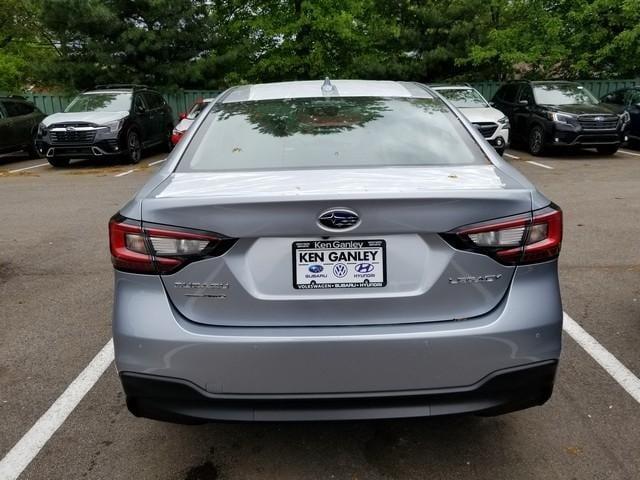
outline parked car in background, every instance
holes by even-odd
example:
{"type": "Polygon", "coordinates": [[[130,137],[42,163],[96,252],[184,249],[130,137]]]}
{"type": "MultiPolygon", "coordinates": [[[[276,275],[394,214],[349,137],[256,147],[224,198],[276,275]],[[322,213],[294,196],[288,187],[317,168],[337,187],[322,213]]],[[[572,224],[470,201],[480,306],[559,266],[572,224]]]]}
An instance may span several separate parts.
{"type": "Polygon", "coordinates": [[[173,145],[176,145],[197,117],[204,109],[204,108],[214,100],[213,98],[206,98],[196,101],[188,112],[189,113],[183,113],[179,115],[180,120],[173,130],[171,138],[173,145]]]}
{"type": "Polygon", "coordinates": [[[56,113],[45,118],[38,128],[36,145],[52,166],[66,166],[72,158],[105,158],[118,156],[133,164],[137,163],[141,160],[144,149],[158,145],[162,146],[168,151],[172,148],[171,137],[173,122],[171,109],[160,93],[145,86],[126,84],[99,85],[93,90],[81,93],[68,106],[63,113],[56,113]]]}
{"type": "Polygon", "coordinates": [[[7,153],[25,150],[32,157],[36,157],[38,153],[35,147],[35,137],[39,123],[46,117],[34,104],[19,96],[12,96],[4,97],[0,96],[0,153],[7,153]]]}
{"type": "Polygon", "coordinates": [[[186,424],[217,420],[331,420],[431,416],[470,412],[493,415],[544,404],[552,392],[561,345],[563,315],[556,267],[562,239],[562,212],[513,167],[496,155],[472,124],[431,89],[414,82],[328,80],[239,86],[225,91],[193,124],[188,145],[179,145],[163,168],[109,222],[109,239],[115,274],[113,325],[115,361],[132,414],[186,424]]]}
{"type": "Polygon", "coordinates": [[[547,147],[595,147],[599,153],[607,155],[614,154],[624,140],[628,121],[628,114],[620,115],[607,106],[601,103],[584,87],[578,83],[561,81],[517,81],[504,84],[493,97],[492,103],[508,117],[511,125],[512,143],[519,142],[524,143],[533,155],[542,155],[547,147]]]}
{"type": "Polygon", "coordinates": [[[431,87],[461,111],[469,121],[473,123],[487,140],[501,156],[509,143],[509,134],[510,126],[508,118],[500,111],[492,107],[482,95],[474,88],[470,86],[460,85],[435,85],[431,87]]]}
{"type": "Polygon", "coordinates": [[[618,90],[610,93],[601,98],[602,103],[620,115],[627,115],[630,122],[629,128],[627,134],[631,145],[635,147],[640,147],[640,86],[636,86],[618,90]]]}

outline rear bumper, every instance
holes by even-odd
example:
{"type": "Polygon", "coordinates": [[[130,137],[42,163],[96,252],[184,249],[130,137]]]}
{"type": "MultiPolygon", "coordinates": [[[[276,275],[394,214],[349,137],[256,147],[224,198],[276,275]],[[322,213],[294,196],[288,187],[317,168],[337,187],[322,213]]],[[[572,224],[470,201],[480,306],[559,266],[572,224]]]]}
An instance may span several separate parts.
{"type": "Polygon", "coordinates": [[[365,396],[319,397],[236,398],[232,398],[209,393],[188,382],[167,378],[123,372],[120,376],[127,400],[127,406],[134,415],[159,420],[187,424],[211,421],[298,421],[343,420],[418,417],[470,413],[485,415],[498,415],[543,404],[550,398],[554,384],[557,361],[548,361],[493,373],[477,383],[468,387],[412,392],[385,392],[377,395],[372,393],[365,396]]]}
{"type": "MultiPolygon", "coordinates": [[[[530,394],[519,388],[504,396],[486,396],[480,388],[490,377],[543,362],[557,362],[561,351],[562,310],[557,277],[557,262],[517,268],[508,292],[495,309],[483,316],[457,321],[361,326],[307,327],[232,327],[195,324],[181,316],[170,303],[159,277],[116,272],[113,329],[117,369],[121,372],[132,410],[138,415],[153,416],[155,411],[170,412],[178,408],[177,414],[201,418],[177,407],[182,401],[167,401],[161,393],[165,388],[144,388],[142,394],[124,379],[141,375],[165,383],[173,380],[204,396],[194,404],[207,403],[200,415],[206,419],[222,418],[216,412],[218,401],[268,401],[272,413],[275,400],[289,401],[293,399],[338,401],[347,398],[393,397],[403,403],[406,397],[416,398],[421,395],[431,399],[399,410],[385,409],[359,414],[353,409],[320,409],[324,418],[373,418],[383,416],[431,415],[489,410],[500,407],[510,409],[523,399],[522,408],[533,405],[530,394]],[[470,389],[480,391],[482,395],[461,401],[447,398],[445,409],[434,408],[433,395],[466,393],[470,389]]],[[[299,410],[297,415],[282,414],[284,419],[316,418],[315,408],[299,410]]],[[[245,419],[255,418],[256,407],[248,406],[240,416],[245,419]]],[[[537,402],[547,394],[536,395],[537,402]]]]}

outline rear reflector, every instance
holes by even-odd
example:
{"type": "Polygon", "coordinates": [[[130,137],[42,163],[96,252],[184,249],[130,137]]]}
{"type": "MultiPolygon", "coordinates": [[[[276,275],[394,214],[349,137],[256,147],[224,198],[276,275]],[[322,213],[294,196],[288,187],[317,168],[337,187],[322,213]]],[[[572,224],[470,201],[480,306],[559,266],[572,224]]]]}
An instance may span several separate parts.
{"type": "Polygon", "coordinates": [[[506,265],[520,265],[541,262],[556,258],[560,252],[562,237],[562,211],[554,204],[548,207],[528,214],[505,218],[468,226],[443,234],[442,237],[455,248],[487,255],[506,265]]]}
{"type": "Polygon", "coordinates": [[[119,270],[136,273],[155,273],[162,274],[173,273],[187,264],[195,260],[222,255],[232,246],[235,240],[211,233],[162,226],[142,227],[139,221],[134,221],[117,214],[110,221],[109,226],[111,255],[114,267],[119,270]]]}

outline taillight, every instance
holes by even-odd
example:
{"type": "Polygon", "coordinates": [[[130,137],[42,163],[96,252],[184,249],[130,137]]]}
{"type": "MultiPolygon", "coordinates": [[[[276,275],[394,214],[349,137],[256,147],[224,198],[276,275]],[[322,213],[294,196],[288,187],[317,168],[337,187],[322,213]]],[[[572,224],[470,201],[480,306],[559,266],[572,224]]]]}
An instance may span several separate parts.
{"type": "Polygon", "coordinates": [[[541,262],[556,258],[560,252],[562,237],[562,211],[554,204],[550,206],[536,211],[531,214],[520,215],[464,227],[441,235],[455,248],[489,255],[501,263],[508,265],[520,265],[541,262]]]}
{"type": "Polygon", "coordinates": [[[109,222],[110,247],[113,266],[119,270],[136,273],[157,273],[161,274],[172,273],[190,262],[204,258],[222,255],[236,241],[215,234],[178,228],[159,226],[142,227],[139,221],[134,221],[117,214],[109,222]]]}
{"type": "Polygon", "coordinates": [[[172,132],[171,138],[172,144],[176,145],[184,135],[185,131],[179,130],[174,128],[172,132]]]}

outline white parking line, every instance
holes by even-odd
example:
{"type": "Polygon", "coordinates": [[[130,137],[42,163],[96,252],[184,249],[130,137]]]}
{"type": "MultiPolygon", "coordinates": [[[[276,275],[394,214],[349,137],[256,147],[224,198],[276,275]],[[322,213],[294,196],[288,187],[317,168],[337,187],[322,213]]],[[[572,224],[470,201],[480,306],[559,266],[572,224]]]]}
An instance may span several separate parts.
{"type": "Polygon", "coordinates": [[[509,158],[518,160],[521,158],[519,157],[508,153],[504,153],[504,156],[509,157],[509,158]]]}
{"type": "Polygon", "coordinates": [[[640,158],[640,153],[631,152],[623,150],[618,150],[619,153],[621,153],[634,156],[639,156],[640,158]]]}
{"type": "Polygon", "coordinates": [[[40,164],[32,166],[22,168],[18,169],[10,170],[9,173],[15,173],[23,171],[41,167],[49,165],[48,161],[47,163],[40,164]]]}
{"type": "Polygon", "coordinates": [[[114,359],[113,341],[109,340],[106,344],[87,366],[20,440],[13,447],[0,462],[0,480],[15,480],[31,462],[79,403],[99,379],[114,359]]]}
{"type": "Polygon", "coordinates": [[[164,159],[159,160],[149,163],[148,167],[149,166],[150,167],[155,165],[161,163],[165,162],[167,160],[166,158],[164,159]]]}
{"type": "Polygon", "coordinates": [[[542,168],[549,169],[553,169],[555,168],[550,166],[534,161],[528,160],[525,162],[542,168]]]}
{"type": "MultiPolygon", "coordinates": [[[[113,341],[111,338],[89,364],[67,388],[46,412],[41,416],[31,428],[14,446],[0,462],[0,480],[16,480],[85,396],[98,381],[114,359],[113,341]]],[[[567,314],[563,313],[563,330],[573,339],[631,396],[640,404],[640,379],[637,377],[608,351],[567,314]]]]}
{"type": "Polygon", "coordinates": [[[114,177],[121,177],[127,175],[137,170],[135,169],[130,169],[130,170],[114,175],[114,177]]]}
{"type": "Polygon", "coordinates": [[[617,383],[640,404],[640,379],[636,376],[594,338],[589,334],[575,321],[568,314],[564,313],[563,318],[564,319],[563,330],[568,334],[610,375],[615,379],[617,383]]]}

